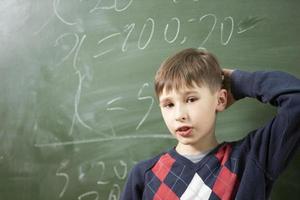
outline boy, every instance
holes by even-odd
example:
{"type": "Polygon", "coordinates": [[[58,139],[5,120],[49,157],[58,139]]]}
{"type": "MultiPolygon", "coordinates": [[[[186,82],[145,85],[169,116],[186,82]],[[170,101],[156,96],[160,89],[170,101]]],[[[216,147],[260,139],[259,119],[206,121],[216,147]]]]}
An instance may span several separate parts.
{"type": "Polygon", "coordinates": [[[153,158],[139,163],[132,169],[121,197],[122,200],[174,200],[178,199],[201,200],[216,199],[259,200],[268,199],[274,181],[286,166],[299,144],[300,132],[300,80],[283,72],[256,72],[252,73],[235,70],[221,70],[215,57],[210,53],[193,49],[186,49],[169,58],[162,64],[155,77],[155,89],[159,102],[163,118],[171,134],[177,139],[178,143],[176,147],[153,158]],[[245,97],[255,98],[264,103],[268,103],[278,107],[277,115],[263,127],[254,130],[241,140],[233,142],[225,142],[218,144],[215,134],[215,125],[217,114],[225,109],[235,101],[245,97]]]}

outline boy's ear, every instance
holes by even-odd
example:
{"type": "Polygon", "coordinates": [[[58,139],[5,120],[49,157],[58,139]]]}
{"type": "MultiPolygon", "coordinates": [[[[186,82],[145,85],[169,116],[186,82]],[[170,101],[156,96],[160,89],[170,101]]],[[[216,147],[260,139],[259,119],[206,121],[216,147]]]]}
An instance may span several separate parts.
{"type": "Polygon", "coordinates": [[[219,112],[224,111],[226,107],[227,103],[227,90],[225,89],[220,89],[218,92],[217,96],[218,100],[217,98],[217,104],[216,111],[219,112]]]}

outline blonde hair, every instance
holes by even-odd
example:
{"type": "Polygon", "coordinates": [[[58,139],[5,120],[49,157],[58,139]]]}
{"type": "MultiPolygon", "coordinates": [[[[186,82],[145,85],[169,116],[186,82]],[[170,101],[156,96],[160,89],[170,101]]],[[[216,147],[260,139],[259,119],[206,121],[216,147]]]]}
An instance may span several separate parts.
{"type": "Polygon", "coordinates": [[[162,63],[155,76],[154,84],[155,90],[157,97],[159,97],[165,88],[167,92],[173,89],[179,90],[184,87],[193,87],[195,83],[198,87],[206,86],[213,92],[222,87],[222,71],[216,58],[212,53],[205,51],[192,48],[188,48],[183,50],[168,58],[162,63]]]}

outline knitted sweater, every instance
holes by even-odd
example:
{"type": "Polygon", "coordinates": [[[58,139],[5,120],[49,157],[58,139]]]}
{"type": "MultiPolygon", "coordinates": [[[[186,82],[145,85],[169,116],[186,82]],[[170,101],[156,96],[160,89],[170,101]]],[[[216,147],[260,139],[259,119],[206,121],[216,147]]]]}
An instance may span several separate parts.
{"type": "Polygon", "coordinates": [[[236,70],[231,74],[232,84],[232,92],[236,100],[246,97],[255,98],[264,103],[269,103],[277,108],[277,113],[275,117],[268,122],[262,127],[252,131],[244,138],[238,141],[232,142],[224,142],[219,145],[209,153],[198,163],[194,163],[177,153],[175,149],[172,149],[146,161],[143,161],[134,166],[129,176],[123,192],[121,196],[121,200],[173,200],[181,199],[188,200],[225,200],[229,199],[244,200],[260,200],[267,199],[271,191],[274,182],[287,165],[300,142],[300,80],[290,75],[283,72],[255,72],[253,73],[236,70]]]}

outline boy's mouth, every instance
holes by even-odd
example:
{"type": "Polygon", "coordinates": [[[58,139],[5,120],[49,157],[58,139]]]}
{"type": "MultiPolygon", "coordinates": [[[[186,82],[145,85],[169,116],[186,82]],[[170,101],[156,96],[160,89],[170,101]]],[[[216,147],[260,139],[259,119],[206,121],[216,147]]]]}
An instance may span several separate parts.
{"type": "Polygon", "coordinates": [[[188,126],[181,126],[183,127],[179,127],[176,131],[177,134],[183,137],[186,137],[191,135],[192,131],[192,127],[188,126]]]}

